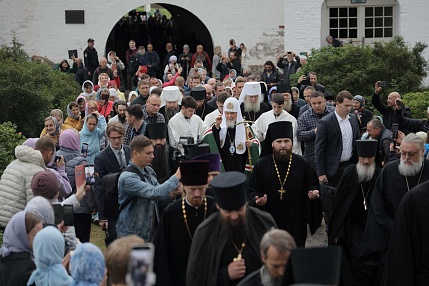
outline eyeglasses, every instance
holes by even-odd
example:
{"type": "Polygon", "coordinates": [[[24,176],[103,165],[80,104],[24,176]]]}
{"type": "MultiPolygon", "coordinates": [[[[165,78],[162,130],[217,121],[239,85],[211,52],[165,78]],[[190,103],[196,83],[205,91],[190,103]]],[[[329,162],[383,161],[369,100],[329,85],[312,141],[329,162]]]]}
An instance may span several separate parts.
{"type": "Polygon", "coordinates": [[[408,154],[408,157],[414,157],[420,152],[401,152],[401,156],[403,157],[407,157],[408,154]]]}
{"type": "Polygon", "coordinates": [[[96,110],[96,108],[94,107],[88,107],[88,110],[96,110]]]}

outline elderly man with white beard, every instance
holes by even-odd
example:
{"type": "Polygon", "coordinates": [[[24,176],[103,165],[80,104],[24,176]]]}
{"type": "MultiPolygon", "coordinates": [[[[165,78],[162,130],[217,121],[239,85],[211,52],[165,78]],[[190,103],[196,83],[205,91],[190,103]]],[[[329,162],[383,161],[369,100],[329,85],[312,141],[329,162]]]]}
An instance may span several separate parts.
{"type": "Polygon", "coordinates": [[[382,170],[378,178],[370,201],[366,225],[362,241],[360,253],[360,259],[370,265],[377,266],[378,270],[377,277],[379,286],[381,279],[394,221],[399,205],[403,196],[413,188],[421,184],[429,179],[429,160],[424,159],[424,143],[422,139],[413,133],[409,133],[403,140],[400,147],[401,155],[400,159],[386,164],[382,170]]]}
{"type": "Polygon", "coordinates": [[[163,88],[162,92],[160,96],[161,102],[161,108],[159,109],[159,113],[163,114],[166,122],[168,123],[169,119],[171,118],[181,110],[181,103],[182,97],[179,88],[176,86],[170,86],[163,88]]]}
{"type": "Polygon", "coordinates": [[[263,100],[263,96],[261,92],[261,86],[259,82],[246,82],[240,95],[239,102],[242,115],[244,120],[251,121],[255,122],[262,114],[270,110],[270,108],[263,100]]]}
{"type": "Polygon", "coordinates": [[[358,160],[357,164],[350,165],[345,169],[337,188],[334,199],[328,232],[328,241],[330,245],[341,245],[345,254],[345,259],[343,259],[342,276],[345,285],[371,285],[371,270],[369,266],[359,261],[360,246],[366,222],[369,202],[371,198],[377,178],[381,170],[375,163],[375,157],[377,152],[378,140],[356,140],[358,160]]]}

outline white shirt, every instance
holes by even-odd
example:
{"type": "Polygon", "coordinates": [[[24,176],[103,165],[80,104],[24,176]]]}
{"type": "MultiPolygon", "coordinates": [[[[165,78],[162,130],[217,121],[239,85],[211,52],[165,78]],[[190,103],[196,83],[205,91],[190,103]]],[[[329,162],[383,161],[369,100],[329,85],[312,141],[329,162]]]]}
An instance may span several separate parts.
{"type": "MultiPolygon", "coordinates": [[[[121,156],[123,160],[124,164],[126,165],[126,161],[125,152],[123,146],[124,145],[121,145],[121,149],[118,150],[114,148],[110,145],[111,150],[112,150],[116,157],[118,161],[119,165],[121,165],[121,163],[120,158],[118,153],[119,153],[120,150],[121,152],[121,156]]],[[[123,166],[125,167],[127,166],[125,166],[123,166]]]]}
{"type": "Polygon", "coordinates": [[[179,149],[184,155],[184,150],[182,144],[179,144],[180,137],[193,137],[195,143],[197,140],[201,140],[207,128],[202,120],[198,115],[194,115],[189,119],[185,118],[182,112],[179,112],[170,119],[168,123],[168,128],[170,145],[179,149]]]}
{"type": "Polygon", "coordinates": [[[353,152],[353,132],[350,120],[350,116],[348,114],[345,119],[342,119],[335,110],[335,114],[339,124],[341,130],[342,136],[342,146],[343,146],[341,155],[340,162],[344,162],[350,160],[352,156],[353,152]]]}
{"type": "Polygon", "coordinates": [[[213,122],[214,124],[218,115],[221,115],[220,111],[217,109],[212,112],[206,115],[205,118],[204,123],[208,128],[213,125],[213,122]]]}
{"type": "Polygon", "coordinates": [[[288,121],[292,123],[293,131],[293,143],[292,152],[295,154],[302,155],[301,149],[301,145],[297,138],[297,122],[296,118],[283,109],[281,114],[275,117],[273,109],[262,114],[261,115],[252,126],[255,134],[259,141],[261,142],[265,139],[268,128],[268,125],[274,122],[279,121],[288,121]]]}

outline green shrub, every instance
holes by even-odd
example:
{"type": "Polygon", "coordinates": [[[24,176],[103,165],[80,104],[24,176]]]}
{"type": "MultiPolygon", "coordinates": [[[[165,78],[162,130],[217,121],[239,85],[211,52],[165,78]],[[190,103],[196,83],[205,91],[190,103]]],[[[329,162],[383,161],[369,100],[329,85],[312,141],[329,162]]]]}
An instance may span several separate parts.
{"type": "Polygon", "coordinates": [[[21,132],[17,132],[16,126],[9,122],[4,123],[0,124],[0,175],[2,174],[4,169],[6,168],[9,163],[15,159],[15,147],[22,144],[26,139],[21,132]]]}
{"type": "Polygon", "coordinates": [[[28,61],[28,57],[22,49],[22,45],[14,38],[11,44],[4,44],[0,46],[0,106],[2,106],[2,111],[0,114],[0,122],[10,121],[15,123],[20,131],[27,137],[39,137],[40,133],[43,128],[44,123],[43,119],[49,115],[52,109],[57,108],[65,111],[68,103],[75,100],[80,93],[79,87],[72,74],[65,74],[58,71],[53,71],[49,65],[28,61]]]}
{"type": "MultiPolygon", "coordinates": [[[[420,91],[423,80],[428,75],[428,62],[423,58],[423,53],[427,46],[425,43],[416,43],[414,47],[409,47],[405,42],[402,37],[396,37],[391,41],[386,43],[376,42],[373,47],[369,45],[361,46],[346,45],[342,48],[324,47],[320,49],[313,49],[307,63],[299,74],[291,76],[292,85],[296,83],[300,75],[308,73],[310,71],[315,71],[318,76],[318,82],[336,94],[340,91],[345,89],[349,91],[354,95],[359,94],[365,96],[367,104],[371,107],[370,101],[374,90],[374,85],[378,80],[383,81],[387,81],[387,86],[383,92],[385,97],[390,91],[396,91],[402,94],[404,93],[420,91]]],[[[386,98],[382,96],[382,101],[386,98]]]]}
{"type": "Polygon", "coordinates": [[[407,93],[402,95],[403,102],[404,102],[406,106],[410,107],[411,110],[413,115],[413,118],[421,118],[419,119],[427,118],[427,109],[429,106],[429,91],[424,91],[426,92],[417,92],[407,93]]]}

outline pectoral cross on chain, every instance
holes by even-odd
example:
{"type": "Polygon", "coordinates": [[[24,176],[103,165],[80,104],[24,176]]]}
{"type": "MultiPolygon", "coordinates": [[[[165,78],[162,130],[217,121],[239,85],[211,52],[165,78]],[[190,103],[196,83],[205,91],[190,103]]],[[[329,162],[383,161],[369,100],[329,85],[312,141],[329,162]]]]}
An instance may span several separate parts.
{"type": "Polygon", "coordinates": [[[284,199],[283,198],[283,194],[285,194],[285,190],[281,189],[277,191],[280,193],[280,200],[284,199]]]}

